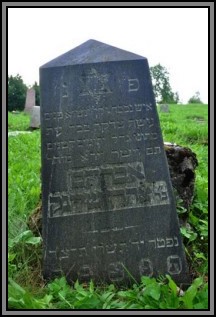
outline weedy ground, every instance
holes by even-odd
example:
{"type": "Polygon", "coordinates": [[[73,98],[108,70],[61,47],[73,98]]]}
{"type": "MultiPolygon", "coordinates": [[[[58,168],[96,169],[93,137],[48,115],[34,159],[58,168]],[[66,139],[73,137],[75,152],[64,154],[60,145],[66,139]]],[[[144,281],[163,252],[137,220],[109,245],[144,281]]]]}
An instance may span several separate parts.
{"type": "MultiPolygon", "coordinates": [[[[186,291],[182,292],[169,275],[161,276],[156,279],[143,276],[139,282],[135,282],[131,288],[119,288],[112,284],[98,287],[91,281],[88,285],[77,282],[72,286],[68,285],[64,276],[47,283],[43,280],[41,266],[41,236],[35,236],[29,229],[27,225],[28,218],[40,201],[41,184],[40,175],[41,157],[40,142],[40,130],[36,130],[31,133],[8,137],[8,309],[153,309],[208,309],[208,105],[170,105],[170,113],[162,113],[158,110],[164,141],[171,142],[189,148],[196,153],[199,165],[196,170],[195,197],[189,213],[188,226],[181,229],[187,259],[190,265],[192,283],[186,291]]],[[[29,131],[29,116],[23,113],[17,114],[8,113],[8,131],[29,131]]],[[[185,209],[179,204],[177,208],[178,213],[184,213],[185,209]]]]}

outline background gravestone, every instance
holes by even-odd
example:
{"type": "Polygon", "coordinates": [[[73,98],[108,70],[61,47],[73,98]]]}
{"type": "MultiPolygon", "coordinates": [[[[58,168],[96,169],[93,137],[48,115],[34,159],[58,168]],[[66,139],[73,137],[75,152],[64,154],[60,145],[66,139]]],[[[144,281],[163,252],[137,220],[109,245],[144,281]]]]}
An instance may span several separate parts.
{"type": "Polygon", "coordinates": [[[31,114],[34,106],[35,106],[35,92],[34,88],[31,88],[27,90],[26,97],[25,107],[24,112],[31,114]]]}
{"type": "Polygon", "coordinates": [[[162,112],[166,113],[170,112],[169,107],[169,105],[165,104],[161,104],[160,107],[160,112],[162,112]]]}
{"type": "Polygon", "coordinates": [[[40,69],[41,107],[42,158],[42,198],[43,220],[44,262],[44,277],[49,278],[64,274],[69,282],[94,280],[99,283],[133,283],[127,271],[138,281],[142,275],[155,276],[168,273],[179,283],[188,283],[188,271],[179,230],[179,226],[158,117],[152,87],[147,59],[129,52],[92,40],[90,40],[44,65],[40,69]]]}
{"type": "Polygon", "coordinates": [[[33,128],[40,128],[40,106],[34,106],[32,110],[30,122],[30,127],[33,128]]]}

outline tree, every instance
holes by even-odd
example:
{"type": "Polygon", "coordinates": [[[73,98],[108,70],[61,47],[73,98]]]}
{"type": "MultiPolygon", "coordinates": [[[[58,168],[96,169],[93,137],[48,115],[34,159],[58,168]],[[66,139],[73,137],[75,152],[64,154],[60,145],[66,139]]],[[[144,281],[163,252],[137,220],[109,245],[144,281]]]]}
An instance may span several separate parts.
{"type": "Polygon", "coordinates": [[[22,78],[18,73],[15,77],[11,76],[8,77],[8,111],[19,110],[21,111],[24,110],[25,105],[25,101],[26,97],[27,87],[24,83],[22,78]]]}
{"type": "Polygon", "coordinates": [[[179,93],[177,92],[174,93],[174,98],[173,103],[177,103],[176,104],[180,103],[179,93]]]}
{"type": "Polygon", "coordinates": [[[200,98],[200,94],[198,90],[188,101],[188,103],[195,103],[202,104],[203,103],[200,98]]]}
{"type": "Polygon", "coordinates": [[[156,102],[159,103],[178,103],[179,101],[179,97],[178,92],[173,93],[169,80],[169,74],[166,68],[160,64],[150,67],[150,71],[152,79],[153,88],[155,96],[156,102]]]}
{"type": "Polygon", "coordinates": [[[40,106],[40,90],[39,86],[35,80],[34,86],[33,84],[33,87],[35,91],[36,105],[40,106]]]}

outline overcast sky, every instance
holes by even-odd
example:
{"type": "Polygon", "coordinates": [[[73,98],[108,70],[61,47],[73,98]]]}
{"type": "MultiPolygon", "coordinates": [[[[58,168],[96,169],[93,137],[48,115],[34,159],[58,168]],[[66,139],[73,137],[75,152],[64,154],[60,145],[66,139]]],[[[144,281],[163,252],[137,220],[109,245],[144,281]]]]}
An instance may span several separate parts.
{"type": "Polygon", "coordinates": [[[143,56],[147,58],[151,67],[159,63],[168,69],[170,76],[170,83],[173,91],[178,91],[181,102],[186,103],[190,97],[199,91],[202,102],[208,103],[208,8],[203,8],[9,8],[8,13],[8,75],[20,74],[27,85],[32,86],[36,80],[39,84],[39,67],[49,61],[81,44],[89,39],[94,39],[143,56]]]}

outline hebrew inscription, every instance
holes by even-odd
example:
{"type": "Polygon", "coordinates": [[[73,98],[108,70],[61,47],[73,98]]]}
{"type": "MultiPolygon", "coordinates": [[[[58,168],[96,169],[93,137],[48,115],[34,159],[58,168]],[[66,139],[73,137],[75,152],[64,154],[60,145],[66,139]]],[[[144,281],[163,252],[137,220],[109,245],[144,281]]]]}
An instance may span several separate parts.
{"type": "Polygon", "coordinates": [[[165,181],[158,181],[151,183],[146,182],[144,167],[142,162],[133,162],[135,163],[116,165],[106,165],[90,169],[91,168],[86,168],[73,170],[69,170],[67,174],[67,192],[60,192],[50,193],[48,205],[49,217],[59,217],[77,214],[99,212],[105,212],[109,210],[120,210],[137,207],[163,205],[170,204],[166,183],[165,181]],[[103,209],[103,199],[104,193],[102,183],[106,184],[107,206],[103,209]]]}
{"type": "Polygon", "coordinates": [[[140,104],[118,105],[110,107],[94,107],[91,112],[87,109],[62,112],[46,112],[44,116],[45,131],[47,137],[50,141],[46,143],[46,159],[51,161],[53,165],[65,163],[70,163],[75,153],[79,153],[80,161],[84,165],[95,163],[100,164],[108,159],[110,163],[116,163],[116,161],[129,162],[137,161],[137,158],[144,160],[144,155],[160,155],[161,151],[160,146],[158,146],[158,133],[156,129],[155,120],[152,116],[142,115],[142,113],[150,109],[150,104],[140,104]],[[97,119],[92,123],[88,122],[87,117],[94,115],[97,119]],[[154,147],[147,147],[149,142],[154,143],[154,147]],[[107,141],[110,145],[110,147],[105,146],[107,141]],[[68,134],[67,140],[64,136],[68,134]]]}
{"type": "MultiPolygon", "coordinates": [[[[108,273],[109,282],[121,282],[124,278],[127,273],[125,269],[125,264],[122,262],[111,262],[107,264],[105,268],[108,273]]],[[[58,268],[53,272],[62,272],[64,269],[65,260],[69,261],[70,258],[75,250],[71,249],[72,250],[62,250],[59,252],[53,251],[49,251],[50,256],[58,263],[58,268]]],[[[166,272],[170,274],[173,278],[182,272],[182,263],[181,258],[177,255],[171,255],[166,258],[167,266],[166,272]]],[[[155,268],[152,259],[148,258],[142,258],[136,265],[139,272],[139,276],[147,276],[152,277],[155,268]]],[[[97,272],[94,265],[84,264],[79,267],[77,276],[82,280],[89,281],[94,278],[97,274],[97,272]]],[[[69,269],[73,271],[73,267],[77,265],[75,264],[69,269]]],[[[68,275],[71,272],[67,272],[68,275]]]]}

